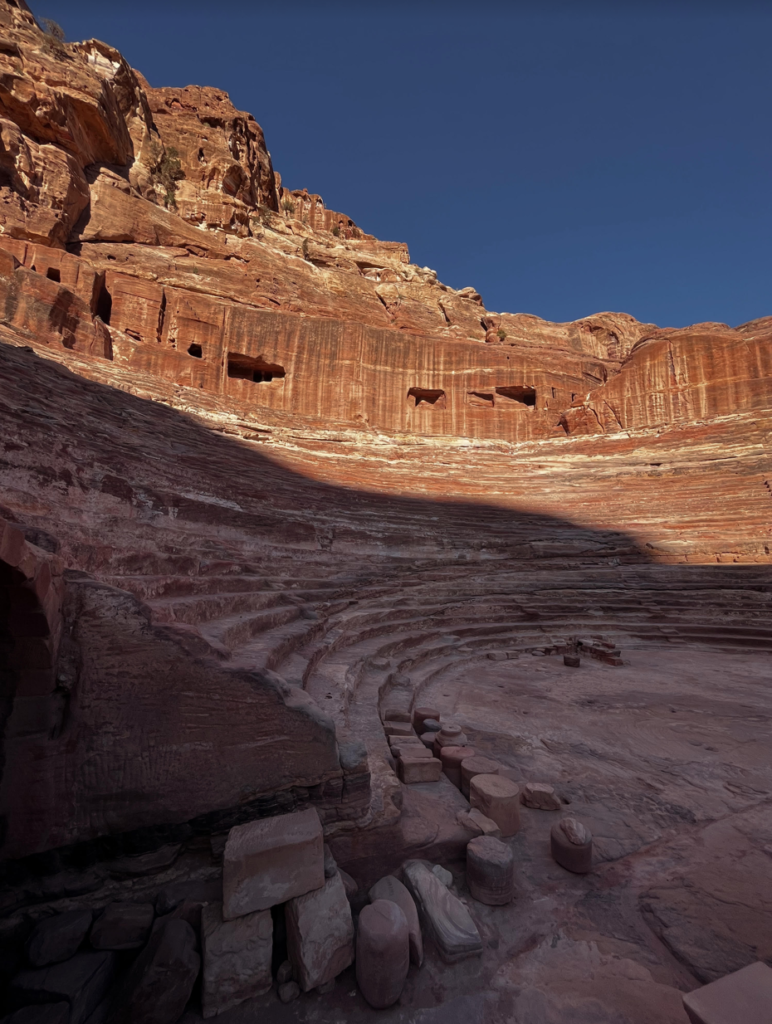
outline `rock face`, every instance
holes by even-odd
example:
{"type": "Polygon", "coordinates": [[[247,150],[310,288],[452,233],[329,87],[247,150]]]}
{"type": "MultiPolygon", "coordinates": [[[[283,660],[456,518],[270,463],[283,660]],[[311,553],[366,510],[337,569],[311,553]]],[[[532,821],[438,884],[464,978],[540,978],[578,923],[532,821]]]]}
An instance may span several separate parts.
{"type": "Polygon", "coordinates": [[[109,1020],[115,1024],[173,1024],[182,1014],[191,994],[200,969],[200,958],[196,950],[196,939],[192,927],[183,920],[170,920],[162,925],[153,935],[119,986],[111,1005],[109,1020]]]}
{"type": "Polygon", "coordinates": [[[114,903],[107,906],[94,923],[90,936],[91,945],[96,949],[124,950],[141,948],[147,939],[155,914],[153,906],[149,904],[114,903]]]}
{"type": "Polygon", "coordinates": [[[202,908],[201,934],[203,969],[202,999],[203,1015],[208,1018],[224,1012],[247,999],[268,992],[272,983],[273,921],[269,910],[258,911],[230,921],[223,920],[221,903],[214,903],[202,908]]]}
{"type": "Polygon", "coordinates": [[[269,908],[292,898],[322,888],[325,878],[322,828],[317,812],[310,810],[255,822],[232,829],[225,847],[223,881],[223,916],[228,920],[269,908]]]}
{"type": "Polygon", "coordinates": [[[32,933],[27,944],[27,956],[31,967],[42,967],[68,959],[76,953],[92,926],[92,914],[90,910],[80,909],[54,915],[38,923],[32,933]]]}
{"type": "Polygon", "coordinates": [[[65,962],[37,970],[24,971],[16,977],[11,988],[11,997],[26,1003],[56,1003],[64,1001],[68,1004],[71,1024],[83,1024],[107,993],[114,979],[116,967],[114,954],[106,952],[81,952],[65,962]]]}
{"type": "Polygon", "coordinates": [[[322,888],[290,900],[286,906],[287,936],[289,957],[297,980],[302,990],[306,992],[330,981],[354,961],[354,929],[351,911],[342,879],[337,874],[323,882],[322,888]]]}

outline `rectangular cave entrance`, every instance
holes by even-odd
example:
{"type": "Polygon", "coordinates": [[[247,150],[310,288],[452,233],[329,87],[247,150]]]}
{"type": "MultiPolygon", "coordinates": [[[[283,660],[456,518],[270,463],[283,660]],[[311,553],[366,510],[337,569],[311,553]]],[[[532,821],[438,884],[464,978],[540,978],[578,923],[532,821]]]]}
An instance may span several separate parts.
{"type": "Polygon", "coordinates": [[[256,358],[237,353],[228,352],[227,361],[227,374],[229,378],[241,379],[253,382],[269,382],[275,379],[283,379],[286,375],[286,371],[281,365],[272,363],[261,357],[256,358]]]}
{"type": "Polygon", "coordinates": [[[536,392],[535,388],[525,385],[513,385],[515,386],[496,387],[495,390],[496,395],[529,407],[534,407],[536,404],[536,392]]]}
{"type": "Polygon", "coordinates": [[[446,395],[445,391],[437,389],[429,389],[418,387],[411,387],[408,392],[408,400],[415,408],[424,403],[439,408],[446,408],[446,395]]]}

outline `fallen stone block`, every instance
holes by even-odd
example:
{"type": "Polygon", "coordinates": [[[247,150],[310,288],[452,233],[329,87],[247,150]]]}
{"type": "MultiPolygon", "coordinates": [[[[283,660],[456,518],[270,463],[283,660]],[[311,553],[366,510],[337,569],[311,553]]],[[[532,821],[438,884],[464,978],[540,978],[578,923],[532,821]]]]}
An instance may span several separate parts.
{"type": "Polygon", "coordinates": [[[141,948],[147,940],[155,914],[152,904],[135,904],[115,902],[106,906],[101,915],[95,920],[91,930],[90,939],[91,944],[95,949],[108,950],[124,950],[141,948]]]}
{"type": "Polygon", "coordinates": [[[354,956],[354,929],[350,906],[340,873],[325,881],[321,888],[289,900],[286,910],[288,956],[293,966],[294,975],[303,991],[307,992],[332,979],[352,963],[354,956]]]}
{"type": "Polygon", "coordinates": [[[92,923],[92,911],[85,908],[54,915],[37,923],[27,942],[27,958],[32,967],[42,967],[67,960],[75,954],[88,933],[92,923]]]}
{"type": "Polygon", "coordinates": [[[435,719],[428,718],[424,719],[422,728],[424,732],[431,732],[435,733],[440,731],[442,727],[440,723],[439,717],[435,719]]]}
{"type": "Polygon", "coordinates": [[[435,943],[439,954],[445,962],[452,963],[482,953],[482,942],[478,931],[467,909],[435,876],[427,865],[419,861],[409,861],[402,867],[405,884],[415,900],[421,919],[435,943]]]}
{"type": "Polygon", "coordinates": [[[505,905],[514,899],[514,860],[511,848],[499,840],[490,836],[481,836],[470,841],[467,847],[466,874],[468,887],[473,898],[487,905],[505,905]]]}
{"type": "Polygon", "coordinates": [[[430,782],[439,782],[442,767],[440,759],[434,758],[428,758],[401,757],[398,763],[398,770],[401,781],[406,784],[412,784],[430,782]]]}
{"type": "Polygon", "coordinates": [[[552,826],[550,835],[551,851],[554,860],[561,866],[570,871],[583,874],[592,871],[592,836],[588,829],[574,818],[566,818],[552,826]]]}
{"type": "Polygon", "coordinates": [[[278,984],[280,985],[292,980],[293,972],[292,963],[288,960],[282,962],[278,969],[276,979],[278,984]]]}
{"type": "Polygon", "coordinates": [[[408,722],[404,722],[386,721],[383,726],[385,734],[389,737],[408,737],[414,735],[412,725],[408,722]]]}
{"type": "Polygon", "coordinates": [[[476,808],[459,811],[456,819],[463,827],[468,829],[477,835],[490,835],[500,839],[501,831],[498,825],[476,808]]]}
{"type": "Polygon", "coordinates": [[[510,780],[497,775],[487,774],[479,774],[470,779],[470,803],[472,807],[480,810],[482,814],[494,821],[500,828],[502,837],[508,837],[516,834],[520,827],[520,788],[510,780]]]}
{"type": "Polygon", "coordinates": [[[386,900],[376,900],[363,909],[359,917],[356,946],[356,977],[361,993],[372,1008],[381,1009],[391,1006],[398,1000],[402,992],[409,968],[409,947],[408,926],[404,913],[396,903],[386,900]]]}
{"type": "Polygon", "coordinates": [[[369,891],[368,896],[371,903],[377,900],[389,900],[399,906],[406,918],[408,930],[410,953],[410,959],[416,966],[420,967],[423,961],[423,945],[420,924],[417,910],[414,900],[403,883],[394,876],[388,875],[378,881],[369,891]]]}
{"type": "Polygon", "coordinates": [[[500,766],[497,761],[478,755],[464,759],[461,765],[461,791],[468,800],[470,792],[470,781],[475,775],[486,774],[497,774],[500,766]]]}
{"type": "Polygon", "coordinates": [[[692,1024],[768,1024],[772,1019],[772,969],[763,962],[756,962],[706,985],[682,997],[684,1008],[692,1024]]]}
{"type": "Polygon", "coordinates": [[[222,918],[222,903],[214,903],[203,908],[201,919],[201,934],[203,969],[202,1002],[203,1016],[207,1018],[220,1014],[248,999],[266,993],[272,986],[273,923],[270,910],[258,911],[227,922],[222,918]]]}
{"type": "Polygon", "coordinates": [[[403,723],[412,724],[412,720],[413,720],[411,712],[403,710],[391,709],[384,712],[383,719],[383,723],[403,723]]]}
{"type": "Polygon", "coordinates": [[[281,1002],[286,1004],[295,1000],[300,996],[300,987],[294,980],[290,980],[279,985],[277,991],[278,996],[281,1002]]]}
{"type": "Polygon", "coordinates": [[[461,765],[464,760],[475,756],[475,752],[473,748],[466,746],[461,747],[453,746],[446,746],[440,750],[440,757],[443,771],[450,781],[460,790],[462,784],[461,769],[461,765]]]}
{"type": "Polygon", "coordinates": [[[504,652],[488,652],[486,656],[489,660],[496,661],[503,661],[507,660],[507,654],[504,652]]]}
{"type": "Polygon", "coordinates": [[[200,969],[200,958],[196,950],[196,938],[191,926],[185,921],[175,919],[167,922],[153,934],[116,990],[108,1016],[109,1024],[174,1024],[181,1016],[190,997],[200,969]]]}
{"type": "Polygon", "coordinates": [[[580,667],[581,660],[579,655],[565,653],[563,657],[564,666],[577,668],[580,667]]]}
{"type": "Polygon", "coordinates": [[[524,785],[521,792],[521,799],[522,803],[531,808],[545,810],[560,810],[562,806],[561,802],[555,791],[553,786],[543,783],[533,783],[529,782],[524,785]]]}
{"type": "Polygon", "coordinates": [[[45,1003],[66,1001],[70,1008],[70,1024],[82,1024],[106,995],[113,981],[116,968],[115,954],[110,952],[83,952],[77,954],[67,961],[39,969],[22,972],[13,979],[10,986],[10,1001],[17,1003],[45,1003]]]}
{"type": "Polygon", "coordinates": [[[414,742],[412,739],[407,738],[404,740],[400,739],[391,746],[391,752],[394,757],[399,758],[403,756],[426,758],[432,758],[432,752],[418,740],[414,742]]]}
{"type": "Polygon", "coordinates": [[[421,734],[419,738],[422,744],[432,752],[432,756],[434,756],[434,743],[436,732],[428,731],[421,734]]]}
{"type": "Polygon", "coordinates": [[[223,866],[223,916],[227,920],[270,907],[322,887],[324,883],[323,833],[318,813],[313,809],[252,822],[231,829],[225,850],[223,866]]]}
{"type": "Polygon", "coordinates": [[[449,888],[453,883],[453,874],[441,865],[434,865],[431,869],[432,873],[439,879],[442,884],[449,888]]]}
{"type": "Polygon", "coordinates": [[[343,883],[346,895],[349,901],[353,900],[359,891],[358,883],[347,873],[339,868],[338,873],[343,883]]]}

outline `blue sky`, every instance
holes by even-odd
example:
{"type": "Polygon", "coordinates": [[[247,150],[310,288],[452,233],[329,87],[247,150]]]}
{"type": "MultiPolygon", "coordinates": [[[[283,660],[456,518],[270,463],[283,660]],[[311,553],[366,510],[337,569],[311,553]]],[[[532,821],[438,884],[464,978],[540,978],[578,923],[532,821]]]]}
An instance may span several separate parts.
{"type": "Polygon", "coordinates": [[[263,127],[274,162],[288,188],[306,187],[379,238],[407,241],[414,262],[435,268],[441,280],[454,287],[475,286],[490,310],[533,313],[551,320],[570,320],[602,310],[626,311],[644,321],[675,327],[709,319],[736,324],[772,313],[772,4],[686,0],[490,2],[326,2],[285,4],[146,0],[30,0],[34,14],[59,21],[69,40],[97,37],[119,48],[153,85],[209,84],[227,90],[236,106],[252,113],[263,127]]]}

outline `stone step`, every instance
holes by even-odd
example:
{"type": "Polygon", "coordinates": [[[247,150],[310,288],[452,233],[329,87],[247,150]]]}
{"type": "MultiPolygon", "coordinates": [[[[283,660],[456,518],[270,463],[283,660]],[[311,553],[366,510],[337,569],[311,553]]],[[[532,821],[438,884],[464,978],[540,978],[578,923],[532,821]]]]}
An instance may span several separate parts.
{"type": "Polygon", "coordinates": [[[254,613],[238,614],[211,621],[198,630],[206,640],[221,644],[233,651],[246,643],[253,637],[299,618],[301,609],[294,605],[282,605],[254,613]]]}

